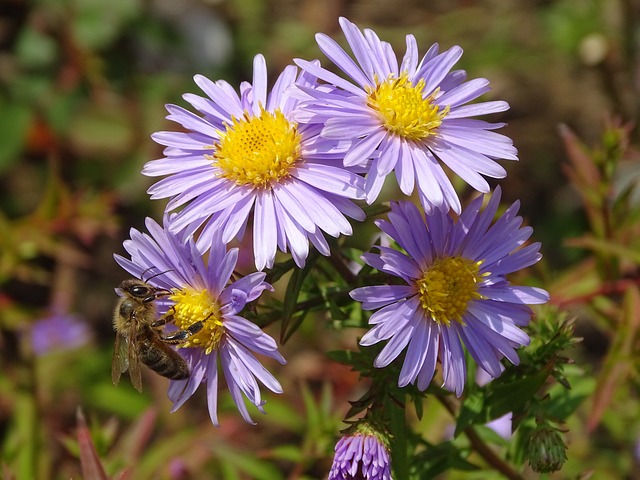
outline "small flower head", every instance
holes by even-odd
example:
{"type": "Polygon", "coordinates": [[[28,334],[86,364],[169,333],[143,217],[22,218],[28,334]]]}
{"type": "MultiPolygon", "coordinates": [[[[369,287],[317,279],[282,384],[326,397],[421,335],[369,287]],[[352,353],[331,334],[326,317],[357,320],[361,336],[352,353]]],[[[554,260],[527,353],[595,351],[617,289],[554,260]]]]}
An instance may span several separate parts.
{"type": "Polygon", "coordinates": [[[185,240],[147,218],[148,235],[132,229],[130,240],[125,241],[124,246],[132,259],[115,255],[116,261],[133,276],[140,278],[152,272],[148,283],[172,293],[158,300],[160,313],[170,320],[174,328],[192,333],[178,345],[178,352],[186,359],[190,373],[189,378],[171,382],[168,394],[174,405],[172,411],[176,410],[194,393],[201,383],[206,383],[209,412],[213,425],[218,425],[217,409],[219,365],[235,403],[246,422],[253,423],[242,398],[242,393],[264,414],[263,404],[257,380],[274,393],[283,393],[280,384],[257,360],[254,352],[273,358],[284,365],[285,361],[278,351],[275,341],[258,327],[241,316],[242,309],[272,287],[264,281],[265,273],[253,273],[238,279],[232,278],[238,255],[238,249],[227,250],[217,237],[213,237],[206,264],[192,237],[185,240]]]}
{"type": "Polygon", "coordinates": [[[345,80],[312,62],[296,60],[297,64],[310,74],[333,85],[333,89],[298,86],[309,98],[304,104],[305,118],[323,125],[321,135],[328,139],[349,141],[354,144],[343,160],[346,166],[367,168],[366,196],[369,204],[376,199],[388,174],[394,170],[401,190],[408,196],[417,185],[420,200],[427,213],[434,209],[461,211],[459,199],[441,164],[445,165],[480,192],[488,192],[490,187],[482,175],[497,178],[505,177],[506,172],[495,159],[517,160],[517,153],[509,138],[491,131],[503,125],[469,118],[507,110],[508,104],[500,100],[467,105],[489,90],[487,79],[466,80],[465,71],[451,70],[462,54],[462,49],[456,46],[440,54],[438,44],[432,46],[419,62],[416,40],[411,34],[406,37],[407,50],[400,65],[390,45],[380,40],[373,30],[361,30],[354,24],[341,17],[340,24],[355,57],[355,61],[332,39],[320,33],[316,37],[320,50],[353,81],[345,80]]]}
{"type": "Polygon", "coordinates": [[[299,124],[293,117],[299,102],[287,94],[297,80],[310,86],[307,74],[297,78],[297,69],[292,66],[286,68],[277,80],[271,92],[267,94],[267,76],[264,58],[259,54],[254,61],[253,84],[242,83],[239,94],[225,81],[213,82],[202,76],[194,77],[195,81],[206,94],[207,98],[189,94],[183,97],[198,111],[199,115],[174,105],[168,105],[169,119],[179,123],[188,132],[158,132],[152,136],[155,141],[166,146],[165,158],[148,162],[142,173],[151,176],[168,176],[148,189],[152,199],[171,197],[167,211],[179,209],[171,226],[172,231],[192,233],[199,230],[198,246],[206,248],[219,231],[224,243],[243,237],[249,220],[253,218],[253,246],[256,268],[272,267],[277,250],[290,251],[298,266],[304,265],[310,242],[324,255],[329,255],[329,247],[323,233],[336,237],[351,234],[353,230],[345,216],[362,220],[365,214],[351,200],[364,197],[363,178],[343,168],[341,160],[344,154],[335,141],[319,137],[320,125],[299,124]]]}
{"type": "Polygon", "coordinates": [[[529,343],[529,337],[517,327],[527,325],[532,313],[527,304],[545,303],[549,299],[547,291],[533,287],[513,286],[505,279],[506,275],[536,263],[540,259],[539,242],[523,246],[532,233],[531,227],[520,228],[522,220],[517,214],[518,204],[514,204],[491,226],[501,195],[499,187],[489,201],[484,211],[480,212],[482,197],[475,199],[456,221],[448,215],[436,209],[424,219],[416,206],[408,202],[393,203],[388,221],[377,220],[378,227],[397,242],[404,252],[381,245],[379,254],[370,253],[363,256],[364,261],[380,271],[401,278],[402,284],[361,287],[351,291],[352,298],[363,303],[363,309],[382,308],[372,315],[369,322],[374,327],[362,337],[360,344],[365,346],[389,340],[374,362],[375,367],[385,367],[407,349],[398,384],[402,387],[414,382],[421,391],[427,388],[433,377],[438,358],[442,365],[445,388],[461,396],[467,376],[463,344],[477,364],[494,379],[504,370],[500,360],[505,357],[516,365],[519,361],[515,348],[529,343]]]}
{"type": "Polygon", "coordinates": [[[360,423],[354,433],[348,434],[340,438],[335,447],[335,457],[327,480],[391,480],[391,471],[389,453],[387,443],[381,434],[365,423],[360,423]]]}

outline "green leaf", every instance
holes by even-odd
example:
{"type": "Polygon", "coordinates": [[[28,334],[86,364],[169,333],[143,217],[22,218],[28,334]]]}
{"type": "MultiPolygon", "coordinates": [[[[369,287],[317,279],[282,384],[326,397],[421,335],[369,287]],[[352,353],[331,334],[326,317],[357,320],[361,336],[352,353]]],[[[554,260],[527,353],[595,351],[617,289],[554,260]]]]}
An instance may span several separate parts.
{"type": "Polygon", "coordinates": [[[295,269],[292,274],[287,285],[283,303],[282,319],[281,338],[281,343],[285,343],[301,324],[309,310],[298,312],[298,300],[305,280],[311,271],[318,258],[318,253],[308,255],[306,262],[305,267],[301,269],[295,269]]]}
{"type": "Polygon", "coordinates": [[[57,61],[58,49],[57,45],[53,38],[44,34],[41,30],[33,28],[24,28],[21,33],[17,41],[16,50],[16,54],[21,65],[27,68],[42,68],[50,66],[57,61]]]}
{"type": "Polygon", "coordinates": [[[538,373],[513,381],[505,382],[496,379],[484,388],[479,388],[464,401],[454,435],[458,435],[471,425],[484,424],[491,420],[498,418],[510,412],[520,412],[526,404],[541,388],[551,372],[553,366],[551,363],[538,373]]]}
{"type": "Polygon", "coordinates": [[[2,113],[0,116],[0,132],[2,132],[2,138],[0,142],[0,173],[10,168],[20,160],[20,153],[24,149],[27,137],[29,127],[33,119],[33,115],[29,108],[25,105],[17,104],[7,104],[0,101],[0,110],[2,113]]]}

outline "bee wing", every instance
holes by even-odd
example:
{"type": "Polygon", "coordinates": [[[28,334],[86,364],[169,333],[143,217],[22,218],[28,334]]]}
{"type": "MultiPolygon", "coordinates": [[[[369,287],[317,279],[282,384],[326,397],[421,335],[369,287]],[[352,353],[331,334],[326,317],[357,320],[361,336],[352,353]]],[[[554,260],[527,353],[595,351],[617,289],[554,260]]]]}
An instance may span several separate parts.
{"type": "Polygon", "coordinates": [[[132,331],[128,342],[127,357],[129,373],[133,386],[140,392],[142,392],[142,378],[140,365],[140,361],[138,353],[138,348],[131,339],[135,338],[136,332],[132,321],[132,331]]]}
{"type": "Polygon", "coordinates": [[[122,373],[127,370],[128,366],[127,343],[128,345],[127,339],[122,337],[119,333],[116,333],[113,355],[112,366],[112,381],[114,385],[118,384],[122,373]]]}

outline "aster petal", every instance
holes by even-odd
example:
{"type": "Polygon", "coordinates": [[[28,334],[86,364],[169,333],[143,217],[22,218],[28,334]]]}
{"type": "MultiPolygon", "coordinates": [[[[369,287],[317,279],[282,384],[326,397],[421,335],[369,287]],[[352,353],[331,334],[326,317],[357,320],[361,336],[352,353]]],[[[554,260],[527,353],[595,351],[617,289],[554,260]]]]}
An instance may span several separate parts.
{"type": "MultiPolygon", "coordinates": [[[[262,272],[254,272],[235,280],[229,285],[228,289],[240,289],[246,292],[247,296],[247,301],[250,302],[255,300],[266,290],[273,291],[273,287],[268,283],[264,281],[266,274],[262,272]]],[[[221,301],[225,304],[225,299],[221,301]]],[[[222,299],[225,298],[223,293],[222,299]]]]}
{"type": "MultiPolygon", "coordinates": [[[[372,134],[386,133],[384,129],[380,124],[379,120],[368,115],[359,115],[351,113],[343,116],[337,115],[327,119],[323,122],[324,125],[321,134],[323,138],[334,140],[346,140],[350,141],[356,138],[360,138],[372,134]]],[[[313,121],[319,121],[319,119],[313,119],[313,121]]]]}
{"type": "Polygon", "coordinates": [[[391,54],[389,56],[390,46],[387,42],[382,42],[374,31],[370,29],[364,29],[364,36],[371,51],[369,59],[374,66],[374,70],[378,77],[379,78],[387,78],[393,74],[397,75],[397,59],[391,48],[391,54]]]}
{"type": "Polygon", "coordinates": [[[488,102],[483,102],[467,105],[458,106],[451,109],[444,120],[444,122],[448,122],[453,119],[458,119],[475,116],[502,112],[506,111],[510,108],[508,103],[504,101],[486,101],[488,102]]]}
{"type": "Polygon", "coordinates": [[[370,132],[368,136],[363,139],[359,140],[344,158],[344,165],[348,167],[361,164],[370,157],[387,135],[386,129],[380,128],[375,131],[370,132]]]}
{"type": "Polygon", "coordinates": [[[302,204],[306,201],[305,197],[296,195],[296,190],[291,188],[294,184],[290,184],[286,186],[280,185],[274,185],[272,188],[274,198],[276,203],[292,217],[295,218],[297,223],[306,231],[311,232],[315,230],[316,224],[307,212],[302,204]]]}
{"type": "Polygon", "coordinates": [[[326,35],[319,33],[315,37],[320,49],[333,63],[337,65],[343,70],[355,81],[362,86],[369,85],[370,81],[369,79],[356,64],[348,54],[331,38],[326,35]]]}
{"type": "Polygon", "coordinates": [[[208,409],[211,421],[214,426],[219,426],[217,411],[218,397],[218,371],[217,364],[218,352],[214,351],[208,356],[207,363],[206,393],[208,409]]]}
{"type": "Polygon", "coordinates": [[[211,190],[216,190],[225,187],[223,181],[215,177],[215,172],[209,165],[205,167],[197,167],[190,170],[175,174],[161,180],[152,185],[147,191],[151,199],[166,198],[174,195],[167,204],[166,211],[170,211],[211,190]]]}
{"type": "Polygon", "coordinates": [[[492,377],[496,379],[502,372],[502,368],[498,358],[494,352],[494,347],[482,335],[478,334],[476,326],[470,328],[468,325],[460,328],[458,331],[466,346],[469,352],[478,365],[492,377]]]}
{"type": "Polygon", "coordinates": [[[196,132],[178,132],[160,131],[152,134],[151,137],[157,144],[179,148],[185,150],[201,151],[205,153],[211,150],[212,138],[203,134],[196,132]]]}
{"type": "Polygon", "coordinates": [[[252,208],[253,208],[255,201],[255,196],[251,195],[247,195],[238,200],[235,204],[230,206],[219,215],[225,219],[222,231],[221,239],[223,243],[227,244],[236,237],[240,237],[240,232],[245,228],[252,208]]]}
{"type": "Polygon", "coordinates": [[[502,287],[492,286],[489,288],[479,288],[478,293],[489,299],[505,302],[528,304],[541,304],[545,303],[549,300],[549,296],[548,292],[540,288],[535,287],[517,286],[508,286],[502,287]]]}
{"type": "MultiPolygon", "coordinates": [[[[496,353],[495,356],[503,356],[515,365],[519,365],[519,358],[515,350],[516,347],[529,344],[529,338],[527,336],[523,344],[512,342],[491,328],[482,323],[477,323],[473,325],[474,331],[479,337],[481,335],[496,353]]],[[[489,372],[494,378],[498,376],[502,373],[503,368],[498,362],[499,368],[496,374],[489,372]]]]}
{"type": "Polygon", "coordinates": [[[260,107],[264,108],[267,104],[267,73],[266,62],[264,56],[260,54],[254,56],[253,65],[253,79],[252,83],[253,93],[253,112],[257,117],[260,113],[260,107]]]}
{"type": "Polygon", "coordinates": [[[201,383],[207,371],[207,359],[202,350],[198,349],[189,349],[188,353],[185,357],[189,365],[190,375],[187,380],[171,381],[168,393],[168,397],[173,403],[171,410],[172,413],[182,406],[187,399],[190,398],[201,383]]]}
{"type": "Polygon", "coordinates": [[[416,40],[414,35],[408,34],[405,39],[406,43],[406,52],[403,58],[402,63],[400,67],[400,72],[406,72],[411,75],[416,69],[418,62],[418,49],[416,40]]]}
{"type": "Polygon", "coordinates": [[[494,132],[475,128],[448,126],[444,121],[440,128],[440,135],[449,144],[453,144],[466,149],[472,152],[480,152],[491,157],[513,160],[517,160],[517,151],[508,137],[494,132]]]}
{"type": "Polygon", "coordinates": [[[273,197],[270,191],[264,191],[257,195],[255,205],[253,239],[256,270],[263,270],[265,267],[272,268],[276,252],[276,229],[275,231],[276,220],[273,197]]]}
{"type": "Polygon", "coordinates": [[[203,194],[193,200],[180,211],[171,225],[171,230],[177,232],[188,227],[190,223],[209,216],[236,204],[250,193],[242,189],[232,188],[229,185],[225,186],[221,185],[220,187],[203,194]]]}
{"type": "Polygon", "coordinates": [[[308,241],[309,232],[305,231],[287,211],[282,208],[280,202],[276,202],[275,205],[278,224],[282,229],[282,231],[278,231],[278,235],[282,235],[282,239],[277,241],[289,246],[293,258],[297,266],[303,268],[309,250],[308,241]]]}
{"type": "MultiPolygon", "coordinates": [[[[238,258],[239,251],[237,247],[227,250],[226,254],[221,254],[222,252],[215,254],[210,254],[208,267],[209,277],[212,282],[209,286],[212,291],[219,294],[224,290],[229,280],[233,274],[238,258]]],[[[223,245],[221,241],[220,242],[214,241],[211,248],[219,248],[223,245]]]]}
{"type": "Polygon", "coordinates": [[[428,330],[428,336],[426,340],[426,354],[424,360],[417,377],[417,381],[416,385],[419,390],[424,391],[430,384],[435,372],[439,349],[440,340],[439,329],[438,325],[434,322],[425,322],[428,330]]]}
{"type": "Polygon", "coordinates": [[[412,286],[406,285],[380,285],[376,286],[368,286],[356,288],[350,292],[350,296],[357,301],[362,302],[362,308],[366,310],[372,310],[406,298],[416,293],[412,286]]]}
{"type": "Polygon", "coordinates": [[[379,175],[387,175],[395,168],[399,158],[399,154],[402,142],[398,139],[390,135],[386,135],[381,142],[379,147],[380,153],[379,159],[373,165],[377,170],[379,175]]]}
{"type": "MultiPolygon", "coordinates": [[[[236,379],[242,381],[235,370],[239,364],[230,352],[228,345],[225,343],[220,349],[220,360],[229,391],[236,406],[241,415],[246,422],[253,425],[257,424],[252,419],[243,400],[241,388],[236,381],[236,379]]],[[[249,399],[253,402],[254,399],[249,399]]]]}
{"type": "Polygon", "coordinates": [[[224,130],[225,123],[229,123],[231,119],[227,111],[223,108],[219,106],[209,98],[205,98],[201,96],[189,93],[186,93],[181,96],[185,101],[192,105],[195,109],[203,114],[208,121],[221,130],[224,130]]]}
{"type": "MultiPolygon", "coordinates": [[[[501,332],[508,330],[502,327],[503,324],[512,324],[520,326],[527,326],[533,313],[530,307],[526,305],[509,303],[484,299],[477,302],[470,302],[469,312],[495,330],[501,332]]],[[[510,338],[506,332],[504,335],[510,338]]]]}
{"type": "Polygon", "coordinates": [[[373,364],[377,368],[382,368],[387,366],[398,357],[408,344],[412,337],[417,326],[417,322],[415,316],[413,318],[409,319],[406,325],[400,330],[395,333],[376,357],[373,364]]]}
{"type": "Polygon", "coordinates": [[[364,197],[364,181],[360,176],[341,168],[318,164],[304,164],[297,168],[293,174],[293,176],[306,183],[323,191],[329,192],[343,197],[361,199],[364,197]]]}
{"type": "MultiPolygon", "coordinates": [[[[355,95],[363,97],[365,95],[363,91],[354,85],[335,74],[311,62],[301,59],[293,59],[294,63],[310,74],[329,83],[345,90],[355,95]]],[[[319,38],[316,35],[316,40],[319,38]]]]}
{"type": "Polygon", "coordinates": [[[443,204],[444,198],[439,179],[438,173],[441,169],[434,157],[430,152],[421,150],[413,146],[410,149],[416,176],[416,182],[419,190],[428,200],[428,202],[431,206],[438,207],[443,204]]]}
{"type": "Polygon", "coordinates": [[[360,345],[369,346],[383,340],[387,340],[406,327],[406,326],[413,318],[414,314],[419,308],[418,301],[414,298],[405,301],[401,301],[396,305],[389,305],[374,313],[369,320],[369,324],[377,325],[364,335],[360,341],[360,345]]]}
{"type": "Polygon", "coordinates": [[[398,386],[403,387],[414,382],[424,363],[430,347],[429,343],[429,338],[430,330],[428,326],[429,322],[424,320],[422,312],[417,309],[411,322],[415,327],[412,337],[409,341],[406,355],[399,377],[398,386]]]}
{"type": "MultiPolygon", "coordinates": [[[[455,46],[438,55],[422,66],[420,70],[417,72],[415,77],[423,77],[426,83],[423,93],[425,98],[433,92],[438,86],[457,61],[461,58],[463,51],[459,46],[455,46]]],[[[438,105],[448,105],[438,99],[438,105]]]]}
{"type": "Polygon", "coordinates": [[[288,185],[289,189],[297,199],[305,199],[298,203],[302,209],[316,225],[331,236],[338,237],[340,234],[351,235],[352,231],[351,226],[347,220],[337,208],[323,196],[318,193],[316,189],[301,182],[293,182],[288,185]]]}
{"type": "Polygon", "coordinates": [[[294,66],[288,65],[278,77],[268,97],[265,107],[267,111],[275,111],[276,108],[281,108],[284,114],[288,114],[291,107],[287,104],[290,97],[286,92],[288,88],[294,84],[296,80],[298,69],[294,66]]]}
{"type": "Polygon", "coordinates": [[[403,142],[400,146],[399,157],[395,169],[397,181],[402,193],[409,195],[413,192],[414,186],[414,178],[416,175],[413,164],[410,148],[403,142]]]}
{"type": "Polygon", "coordinates": [[[542,258],[542,254],[539,253],[540,243],[536,242],[525,247],[517,251],[512,253],[496,262],[489,265],[483,266],[494,275],[504,275],[530,266],[535,264],[542,258]]]}
{"type": "Polygon", "coordinates": [[[274,339],[265,333],[256,325],[241,317],[233,315],[225,317],[225,327],[234,340],[255,352],[273,358],[282,364],[286,364],[286,360],[277,350],[277,345],[274,339]]]}
{"type": "Polygon", "coordinates": [[[411,258],[397,251],[390,248],[381,247],[382,252],[381,257],[383,259],[384,263],[383,271],[402,278],[409,283],[412,279],[416,279],[421,277],[423,273],[416,262],[411,258]]]}
{"type": "Polygon", "coordinates": [[[473,100],[490,90],[488,80],[483,78],[476,78],[468,81],[459,86],[445,93],[435,101],[439,106],[447,106],[453,108],[473,100]]]}
{"type": "MultiPolygon", "coordinates": [[[[509,310],[505,308],[500,312],[502,316],[497,316],[488,308],[487,301],[482,300],[469,303],[468,312],[473,318],[473,324],[481,323],[510,341],[522,345],[526,345],[530,342],[528,335],[513,324],[511,318],[508,318],[509,310]]],[[[526,312],[529,313],[527,320],[530,316],[530,312],[526,312]]]]}
{"type": "MultiPolygon", "coordinates": [[[[358,27],[344,17],[339,17],[339,23],[347,41],[360,67],[366,76],[368,80],[360,85],[362,86],[371,85],[375,74],[379,73],[374,63],[375,57],[371,47],[358,27]]],[[[343,65],[336,63],[341,69],[355,80],[358,81],[351,71],[346,69],[352,65],[343,65]]]]}
{"type": "Polygon", "coordinates": [[[380,175],[376,169],[372,168],[368,175],[366,177],[365,189],[366,195],[365,199],[368,204],[372,204],[377,198],[385,183],[386,175],[380,175]]]}
{"type": "Polygon", "coordinates": [[[248,348],[231,338],[228,339],[229,352],[233,351],[233,355],[237,358],[237,365],[242,367],[239,371],[243,380],[239,385],[245,394],[254,404],[259,405],[261,402],[260,392],[256,379],[260,381],[264,386],[273,392],[278,394],[283,393],[283,389],[277,380],[253,355],[248,348]]]}
{"type": "Polygon", "coordinates": [[[431,258],[430,253],[431,232],[426,229],[420,213],[415,205],[409,202],[402,202],[401,204],[393,202],[391,211],[388,215],[389,223],[381,221],[376,223],[380,228],[395,239],[398,243],[408,254],[412,258],[419,264],[423,264],[425,260],[431,258]]]}
{"type": "Polygon", "coordinates": [[[491,189],[485,179],[476,171],[472,169],[464,162],[460,162],[460,156],[465,154],[465,150],[457,147],[454,145],[441,141],[431,146],[433,153],[467,183],[475,189],[486,194],[491,189]]]}
{"type": "Polygon", "coordinates": [[[145,163],[142,170],[142,174],[148,176],[157,176],[175,174],[187,170],[209,167],[212,162],[201,154],[188,154],[182,155],[178,158],[175,157],[152,160],[145,163]]]}
{"type": "Polygon", "coordinates": [[[212,138],[219,138],[218,128],[203,118],[179,106],[171,104],[167,104],[165,107],[169,114],[166,118],[179,124],[188,130],[191,130],[208,136],[212,138]]]}
{"type": "Polygon", "coordinates": [[[222,81],[213,82],[202,75],[194,75],[194,81],[202,91],[227,113],[228,117],[226,120],[230,121],[232,115],[238,118],[242,116],[243,111],[239,96],[228,82],[222,81]]]}
{"type": "Polygon", "coordinates": [[[442,350],[442,355],[441,359],[442,363],[444,382],[444,387],[448,390],[454,392],[458,397],[462,394],[466,377],[466,366],[464,354],[457,330],[459,329],[457,322],[453,322],[450,326],[442,326],[441,330],[442,350]]]}
{"type": "Polygon", "coordinates": [[[342,213],[347,216],[355,220],[361,221],[365,220],[366,216],[365,212],[357,205],[350,200],[341,196],[336,195],[329,193],[325,193],[325,197],[342,213]]]}
{"type": "Polygon", "coordinates": [[[319,253],[325,256],[330,256],[330,248],[328,243],[322,232],[318,227],[315,232],[310,232],[308,236],[309,240],[313,245],[319,253]]]}

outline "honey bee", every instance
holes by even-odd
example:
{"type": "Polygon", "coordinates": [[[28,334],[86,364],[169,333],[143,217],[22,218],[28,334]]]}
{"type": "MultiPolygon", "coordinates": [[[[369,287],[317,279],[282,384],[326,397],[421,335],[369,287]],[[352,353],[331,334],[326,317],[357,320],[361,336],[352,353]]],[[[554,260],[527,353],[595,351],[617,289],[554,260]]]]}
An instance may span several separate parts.
{"type": "Polygon", "coordinates": [[[122,295],[115,308],[113,319],[113,326],[116,333],[112,366],[112,380],[114,385],[118,384],[121,374],[128,370],[133,386],[141,393],[142,383],[140,364],[142,362],[157,373],[170,379],[179,380],[188,378],[190,374],[187,362],[169,345],[181,343],[203,328],[203,322],[196,322],[187,329],[164,334],[162,327],[174,319],[170,313],[158,318],[155,300],[170,295],[171,291],[153,286],[142,280],[130,279],[123,281],[118,288],[122,295]]]}

